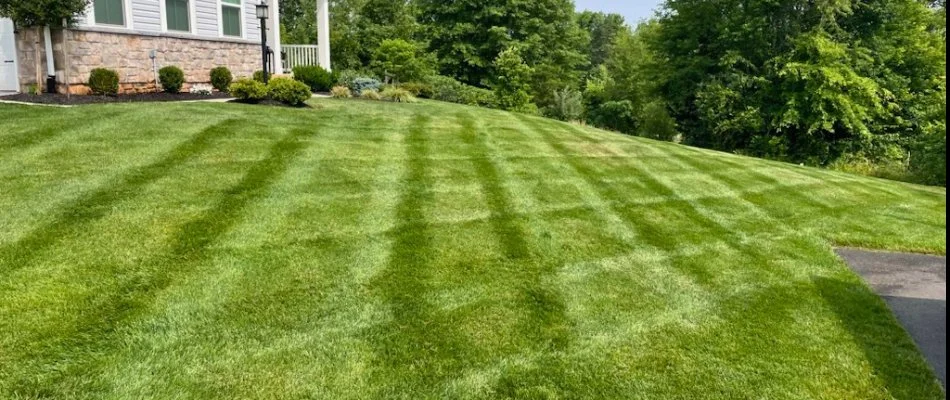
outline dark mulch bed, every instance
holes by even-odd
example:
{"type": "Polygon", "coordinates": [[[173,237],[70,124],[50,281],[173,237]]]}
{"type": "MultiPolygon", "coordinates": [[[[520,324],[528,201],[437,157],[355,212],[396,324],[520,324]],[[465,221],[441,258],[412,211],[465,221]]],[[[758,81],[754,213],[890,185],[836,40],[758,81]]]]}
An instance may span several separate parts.
{"type": "Polygon", "coordinates": [[[73,95],[68,98],[63,94],[39,94],[35,95],[27,94],[19,94],[0,97],[0,100],[4,100],[42,104],[69,105],[88,104],[111,103],[150,102],[164,102],[187,101],[231,98],[227,93],[216,92],[211,95],[184,93],[179,93],[175,94],[162,92],[160,93],[149,93],[133,94],[113,96],[99,96],[91,95],[85,96],[73,95]]]}

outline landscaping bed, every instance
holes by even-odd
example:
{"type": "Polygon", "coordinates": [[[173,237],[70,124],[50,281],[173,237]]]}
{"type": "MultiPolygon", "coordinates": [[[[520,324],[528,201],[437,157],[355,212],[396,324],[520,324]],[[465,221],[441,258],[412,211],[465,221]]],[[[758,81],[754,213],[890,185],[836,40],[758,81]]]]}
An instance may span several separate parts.
{"type": "Polygon", "coordinates": [[[0,100],[53,105],[74,105],[108,103],[158,102],[194,101],[231,98],[227,93],[217,92],[211,94],[175,93],[159,92],[155,93],[126,94],[113,96],[93,95],[73,95],[68,97],[64,94],[28,94],[24,93],[0,97],[0,100]]]}

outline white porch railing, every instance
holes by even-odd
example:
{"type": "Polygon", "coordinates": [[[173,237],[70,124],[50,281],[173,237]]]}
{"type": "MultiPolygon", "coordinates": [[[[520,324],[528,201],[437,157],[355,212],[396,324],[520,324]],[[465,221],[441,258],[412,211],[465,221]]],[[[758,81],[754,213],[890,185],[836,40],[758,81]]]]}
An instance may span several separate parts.
{"type": "Polygon", "coordinates": [[[294,45],[282,44],[281,48],[286,55],[283,65],[286,72],[290,72],[294,67],[303,65],[306,66],[312,66],[319,65],[318,46],[316,45],[294,45]]]}

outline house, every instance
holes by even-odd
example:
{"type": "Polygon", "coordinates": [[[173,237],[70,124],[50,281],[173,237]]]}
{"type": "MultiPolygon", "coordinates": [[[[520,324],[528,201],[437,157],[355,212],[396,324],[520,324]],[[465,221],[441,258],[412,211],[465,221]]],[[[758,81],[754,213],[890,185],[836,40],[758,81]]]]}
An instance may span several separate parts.
{"type": "MultiPolygon", "coordinates": [[[[65,92],[68,86],[70,92],[80,94],[88,92],[87,83],[91,70],[102,67],[116,70],[120,77],[120,92],[129,93],[156,90],[157,70],[165,66],[173,65],[182,68],[189,84],[210,82],[210,69],[220,66],[228,67],[235,76],[251,76],[254,71],[262,69],[262,53],[260,21],[256,15],[257,0],[92,0],[85,14],[78,17],[75,26],[68,28],[16,28],[10,19],[0,19],[0,91],[25,91],[32,87],[42,90],[47,86],[47,75],[54,76],[56,91],[65,92]]],[[[269,0],[269,18],[267,22],[267,42],[275,54],[280,55],[279,12],[278,0],[269,0]]],[[[281,59],[278,55],[271,60],[274,71],[281,71],[281,59]]]]}

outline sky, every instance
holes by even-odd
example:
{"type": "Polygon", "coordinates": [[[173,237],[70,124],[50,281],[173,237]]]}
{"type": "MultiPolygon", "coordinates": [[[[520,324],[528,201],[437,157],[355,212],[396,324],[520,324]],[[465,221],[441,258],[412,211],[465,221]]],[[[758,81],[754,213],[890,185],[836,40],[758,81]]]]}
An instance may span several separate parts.
{"type": "Polygon", "coordinates": [[[578,10],[588,10],[622,14],[625,18],[627,23],[634,25],[641,20],[652,16],[654,9],[658,7],[662,0],[575,0],[578,10]]]}

